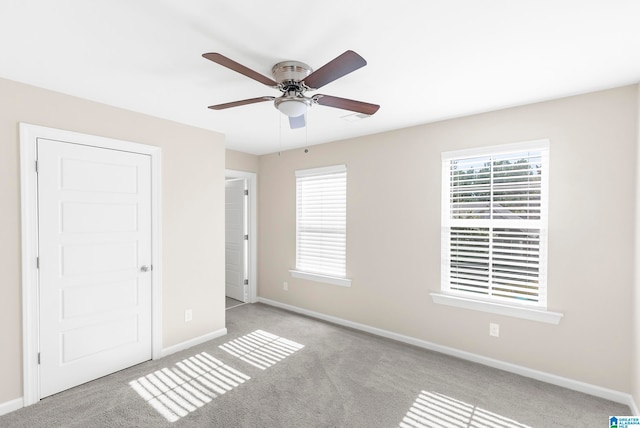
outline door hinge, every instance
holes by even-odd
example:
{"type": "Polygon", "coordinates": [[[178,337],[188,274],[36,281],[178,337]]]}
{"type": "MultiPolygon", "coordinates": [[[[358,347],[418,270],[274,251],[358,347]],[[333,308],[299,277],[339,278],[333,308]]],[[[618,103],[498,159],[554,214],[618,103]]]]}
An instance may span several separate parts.
{"type": "Polygon", "coordinates": [[[38,162],[36,159],[35,164],[35,172],[38,173],[38,162]]]}
{"type": "Polygon", "coordinates": [[[244,285],[248,285],[249,284],[249,280],[247,279],[244,280],[244,285]]]}
{"type": "Polygon", "coordinates": [[[244,195],[247,196],[249,195],[249,190],[244,190],[244,195]]]}
{"type": "Polygon", "coordinates": [[[40,352],[38,352],[37,357],[37,364],[40,365],[41,363],[41,356],[40,352]]]}
{"type": "Polygon", "coordinates": [[[39,257],[36,257],[36,269],[39,269],[39,257]]]}
{"type": "Polygon", "coordinates": [[[244,240],[249,240],[249,235],[244,235],[244,240]]]}

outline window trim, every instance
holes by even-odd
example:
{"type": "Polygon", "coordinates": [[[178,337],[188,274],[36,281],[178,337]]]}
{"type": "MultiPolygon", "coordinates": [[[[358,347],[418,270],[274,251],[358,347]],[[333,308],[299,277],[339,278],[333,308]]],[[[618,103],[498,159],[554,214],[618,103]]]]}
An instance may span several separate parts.
{"type": "MultiPolygon", "coordinates": [[[[347,172],[347,167],[345,163],[337,165],[314,168],[298,170],[295,171],[296,181],[296,216],[295,220],[296,224],[296,255],[295,268],[289,270],[292,277],[297,278],[346,287],[350,287],[352,280],[346,277],[346,223],[345,226],[345,255],[344,259],[345,269],[345,277],[315,272],[309,272],[298,269],[298,245],[299,239],[298,232],[298,192],[297,188],[298,184],[298,178],[316,176],[335,173],[347,172]]],[[[346,207],[347,201],[345,196],[345,222],[346,220],[346,207]]]]}
{"type": "Polygon", "coordinates": [[[449,306],[467,309],[507,316],[558,325],[563,316],[563,313],[549,311],[538,307],[528,306],[521,306],[514,304],[499,303],[494,301],[485,301],[477,298],[473,299],[466,296],[453,295],[442,293],[432,293],[430,294],[434,303],[449,306]]]}
{"type": "Polygon", "coordinates": [[[296,278],[303,279],[324,283],[345,287],[350,287],[352,280],[348,278],[337,277],[333,276],[319,274],[300,271],[294,269],[290,269],[289,271],[292,277],[296,278]]]}
{"type": "Polygon", "coordinates": [[[446,277],[447,261],[445,257],[445,239],[444,232],[445,228],[452,227],[448,220],[450,213],[450,194],[447,183],[450,177],[450,171],[444,167],[445,162],[455,159],[499,155],[522,151],[546,150],[546,167],[541,184],[541,191],[546,200],[544,204],[546,209],[542,210],[540,220],[546,233],[544,238],[545,242],[540,243],[544,252],[548,251],[546,240],[548,236],[548,192],[549,160],[548,156],[550,144],[548,139],[530,141],[443,152],[442,156],[441,225],[443,232],[441,244],[442,268],[440,286],[440,292],[431,294],[434,303],[493,313],[554,324],[558,324],[563,314],[547,310],[547,286],[546,273],[548,260],[546,258],[539,274],[544,276],[544,287],[539,296],[539,301],[534,304],[521,304],[487,296],[475,296],[471,293],[457,292],[449,289],[449,284],[445,283],[446,277]]]}

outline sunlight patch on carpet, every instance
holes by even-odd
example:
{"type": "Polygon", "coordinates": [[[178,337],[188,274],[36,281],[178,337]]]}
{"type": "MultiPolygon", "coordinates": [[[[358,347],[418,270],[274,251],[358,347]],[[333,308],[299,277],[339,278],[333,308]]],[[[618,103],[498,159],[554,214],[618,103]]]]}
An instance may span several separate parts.
{"type": "Polygon", "coordinates": [[[400,424],[400,428],[429,428],[446,426],[453,428],[532,428],[516,421],[442,394],[424,391],[421,392],[405,416],[400,424]]]}
{"type": "Polygon", "coordinates": [[[230,391],[251,378],[206,353],[202,352],[175,364],[171,369],[164,368],[130,382],[129,385],[150,405],[170,422],[174,422],[210,402],[216,397],[230,391]]]}
{"type": "Polygon", "coordinates": [[[219,346],[219,348],[240,359],[260,369],[264,370],[303,348],[305,346],[295,342],[261,330],[257,330],[246,335],[230,341],[224,344],[219,346]]]}

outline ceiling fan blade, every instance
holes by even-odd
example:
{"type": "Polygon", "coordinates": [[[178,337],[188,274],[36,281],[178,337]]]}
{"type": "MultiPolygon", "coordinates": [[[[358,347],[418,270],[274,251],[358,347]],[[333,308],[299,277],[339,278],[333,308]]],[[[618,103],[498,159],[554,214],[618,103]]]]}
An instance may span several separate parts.
{"type": "Polygon", "coordinates": [[[312,73],[304,79],[304,83],[310,88],[317,89],[366,65],[367,63],[362,57],[353,51],[348,50],[312,73]]]}
{"type": "Polygon", "coordinates": [[[306,121],[305,116],[304,114],[297,117],[289,117],[290,129],[295,129],[302,128],[306,126],[306,121]]]}
{"type": "Polygon", "coordinates": [[[313,97],[313,99],[317,104],[361,113],[369,115],[372,115],[377,112],[380,107],[379,105],[331,96],[318,94],[313,97]]]}
{"type": "Polygon", "coordinates": [[[275,97],[268,96],[259,97],[232,102],[215,105],[207,107],[214,110],[221,110],[234,107],[245,105],[262,102],[267,101],[274,101],[275,97]]]}
{"type": "Polygon", "coordinates": [[[277,83],[273,80],[261,74],[218,53],[206,53],[201,56],[218,64],[237,72],[268,86],[275,87],[277,86],[277,83]]]}

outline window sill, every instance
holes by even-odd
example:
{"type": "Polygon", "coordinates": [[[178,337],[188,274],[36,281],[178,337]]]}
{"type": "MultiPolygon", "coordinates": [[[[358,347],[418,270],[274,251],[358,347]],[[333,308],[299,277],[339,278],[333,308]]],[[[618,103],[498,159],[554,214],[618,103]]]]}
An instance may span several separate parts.
{"type": "Polygon", "coordinates": [[[350,287],[352,280],[350,279],[330,276],[319,274],[305,272],[294,270],[289,270],[292,277],[296,278],[309,280],[324,283],[346,287],[350,287]]]}
{"type": "Polygon", "coordinates": [[[430,293],[434,303],[491,313],[546,323],[557,325],[563,316],[563,313],[552,312],[544,310],[524,307],[513,306],[499,303],[476,300],[464,297],[450,295],[438,293],[430,293]]]}

